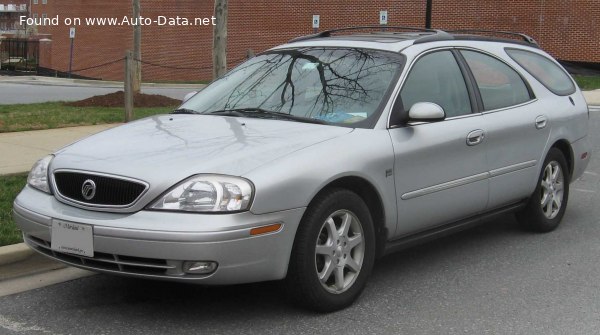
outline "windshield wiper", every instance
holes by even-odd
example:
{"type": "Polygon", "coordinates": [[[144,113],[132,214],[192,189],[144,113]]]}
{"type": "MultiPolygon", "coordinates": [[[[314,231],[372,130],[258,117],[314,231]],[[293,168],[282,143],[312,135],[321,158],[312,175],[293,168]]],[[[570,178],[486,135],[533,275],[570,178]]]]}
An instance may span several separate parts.
{"type": "Polygon", "coordinates": [[[328,122],[322,120],[304,117],[288,114],[289,113],[271,111],[260,108],[240,108],[236,109],[230,109],[214,111],[208,114],[214,114],[232,116],[262,117],[276,118],[289,120],[299,122],[319,124],[328,124],[328,122]]]}
{"type": "Polygon", "coordinates": [[[247,116],[245,114],[237,110],[216,110],[218,111],[214,111],[206,113],[206,114],[210,114],[226,116],[241,117],[247,116]]]}
{"type": "Polygon", "coordinates": [[[197,111],[190,109],[183,108],[179,108],[172,111],[171,114],[199,114],[197,111]]]}

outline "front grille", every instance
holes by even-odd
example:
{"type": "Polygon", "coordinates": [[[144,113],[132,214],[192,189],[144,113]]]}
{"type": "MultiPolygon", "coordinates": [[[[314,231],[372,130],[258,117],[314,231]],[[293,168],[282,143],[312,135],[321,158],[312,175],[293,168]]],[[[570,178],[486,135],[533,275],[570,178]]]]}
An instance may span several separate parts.
{"type": "Polygon", "coordinates": [[[98,252],[94,252],[94,257],[88,257],[58,252],[51,249],[50,242],[44,240],[30,235],[24,235],[24,238],[28,245],[37,251],[47,256],[72,265],[95,270],[124,273],[123,274],[169,277],[167,276],[179,275],[180,271],[175,264],[166,261],[168,260],[136,257],[112,254],[98,252]]]}
{"type": "Polygon", "coordinates": [[[94,206],[108,206],[123,207],[131,205],[139,198],[148,186],[140,182],[113,177],[95,174],[66,171],[56,171],[54,175],[55,184],[59,195],[69,200],[94,206]],[[82,190],[83,184],[88,180],[93,181],[96,187],[94,196],[90,199],[85,199],[82,190]]]}

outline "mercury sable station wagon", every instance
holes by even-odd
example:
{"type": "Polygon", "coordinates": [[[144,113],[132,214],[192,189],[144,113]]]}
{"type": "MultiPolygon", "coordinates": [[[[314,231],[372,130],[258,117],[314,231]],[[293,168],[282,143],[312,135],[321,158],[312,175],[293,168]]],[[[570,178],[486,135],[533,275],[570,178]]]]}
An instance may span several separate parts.
{"type": "Polygon", "coordinates": [[[30,172],[27,185],[14,201],[14,217],[30,247],[49,257],[77,267],[105,273],[204,284],[232,284],[285,279],[289,294],[300,304],[319,311],[332,311],[350,305],[362,291],[378,256],[482,222],[496,214],[514,211],[525,228],[544,233],[558,227],[568,203],[569,183],[582,174],[591,156],[586,141],[589,112],[582,94],[566,71],[528,36],[503,32],[507,39],[480,32],[450,32],[390,26],[384,30],[361,27],[328,31],[295,39],[244,62],[190,98],[171,114],[154,116],[96,134],[64,148],[38,161],[30,172]]]}

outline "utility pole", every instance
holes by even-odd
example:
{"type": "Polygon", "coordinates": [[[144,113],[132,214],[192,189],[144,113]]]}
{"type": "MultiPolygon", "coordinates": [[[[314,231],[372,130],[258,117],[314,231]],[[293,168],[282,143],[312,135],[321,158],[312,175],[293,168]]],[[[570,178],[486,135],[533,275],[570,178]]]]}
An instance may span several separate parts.
{"type": "Polygon", "coordinates": [[[216,24],[213,28],[213,78],[218,78],[225,74],[227,70],[226,50],[227,42],[227,27],[228,5],[228,0],[215,0],[214,13],[216,20],[216,24]]]}
{"type": "Polygon", "coordinates": [[[134,69],[133,67],[136,62],[133,59],[133,53],[128,49],[125,54],[125,63],[124,86],[124,104],[125,118],[125,122],[130,122],[133,118],[133,108],[134,104],[133,93],[133,79],[134,75],[133,71],[134,69]]]}
{"type": "Polygon", "coordinates": [[[430,29],[431,29],[432,10],[432,1],[434,0],[426,0],[426,13],[425,24],[425,28],[430,29]]]}
{"type": "Polygon", "coordinates": [[[136,23],[133,28],[133,77],[132,88],[134,94],[140,93],[141,89],[141,56],[141,41],[140,6],[140,0],[133,0],[133,16],[136,21],[136,23]]]}

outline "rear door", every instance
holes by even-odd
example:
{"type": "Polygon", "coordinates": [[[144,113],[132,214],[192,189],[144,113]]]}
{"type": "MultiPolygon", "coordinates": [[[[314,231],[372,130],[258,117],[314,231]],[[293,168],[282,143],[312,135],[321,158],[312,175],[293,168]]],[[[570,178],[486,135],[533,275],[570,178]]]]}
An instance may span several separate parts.
{"type": "MultiPolygon", "coordinates": [[[[488,195],[488,177],[485,151],[487,146],[485,123],[481,114],[473,112],[476,108],[472,95],[473,87],[469,85],[464,72],[457,61],[457,54],[451,50],[438,50],[421,55],[415,60],[401,89],[397,104],[401,103],[403,108],[393,108],[399,113],[406,115],[413,104],[420,102],[433,102],[442,107],[446,113],[447,118],[443,121],[427,123],[423,122],[403,124],[389,130],[393,145],[395,158],[394,171],[398,216],[398,225],[394,237],[410,234],[477,214],[486,208],[488,195]]],[[[393,115],[392,119],[403,118],[393,115]]]]}
{"type": "Polygon", "coordinates": [[[500,207],[528,197],[534,189],[537,179],[539,159],[548,138],[550,129],[548,115],[538,107],[534,96],[528,84],[517,71],[500,59],[492,55],[476,50],[460,50],[461,54],[473,75],[482,106],[484,122],[487,134],[486,149],[490,175],[490,192],[488,208],[492,209],[500,207]]]}

